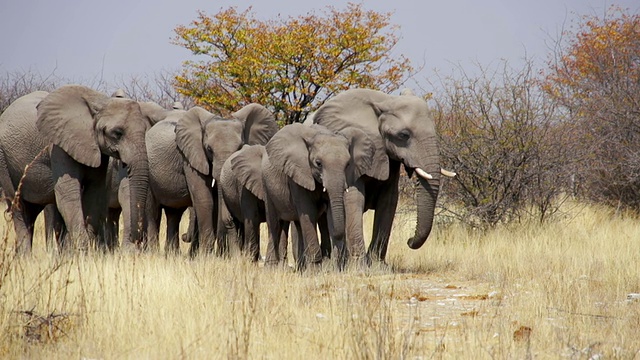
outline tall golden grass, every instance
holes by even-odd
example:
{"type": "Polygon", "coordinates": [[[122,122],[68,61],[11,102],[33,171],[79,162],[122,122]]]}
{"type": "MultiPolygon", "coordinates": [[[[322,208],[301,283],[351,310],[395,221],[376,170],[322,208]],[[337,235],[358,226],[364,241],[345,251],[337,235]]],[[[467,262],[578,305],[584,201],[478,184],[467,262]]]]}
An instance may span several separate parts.
{"type": "MultiPolygon", "coordinates": [[[[628,359],[640,357],[640,302],[627,302],[627,294],[640,292],[640,219],[587,206],[574,216],[544,225],[534,224],[506,226],[487,232],[472,231],[459,224],[437,225],[431,239],[418,251],[410,250],[405,243],[412,230],[413,219],[403,214],[396,219],[388,256],[389,267],[355,268],[339,273],[329,267],[299,274],[288,268],[268,269],[239,258],[224,259],[204,256],[190,261],[186,256],[170,257],[155,253],[138,255],[116,254],[55,255],[45,250],[42,232],[39,228],[33,256],[22,258],[5,257],[1,267],[7,273],[0,284],[0,358],[94,359],[253,358],[357,359],[430,358],[481,359],[510,358],[613,358],[628,359]]],[[[9,243],[13,240],[10,225],[0,220],[0,229],[9,243]]]]}

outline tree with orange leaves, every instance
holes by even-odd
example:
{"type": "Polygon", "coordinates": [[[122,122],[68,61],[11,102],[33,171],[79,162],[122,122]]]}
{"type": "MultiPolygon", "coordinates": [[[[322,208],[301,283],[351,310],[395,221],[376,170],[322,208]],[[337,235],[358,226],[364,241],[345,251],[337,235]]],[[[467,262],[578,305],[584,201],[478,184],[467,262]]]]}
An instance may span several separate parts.
{"type": "Polygon", "coordinates": [[[250,102],[257,102],[270,108],[282,124],[301,121],[333,94],[352,87],[367,87],[389,92],[395,90],[405,81],[412,69],[409,60],[402,56],[392,57],[391,52],[398,40],[389,21],[391,14],[364,10],[362,5],[350,4],[343,11],[330,7],[319,15],[312,12],[302,16],[263,21],[255,18],[251,8],[239,13],[234,6],[211,16],[199,11],[197,19],[186,26],[177,26],[175,43],[206,59],[199,61],[185,61],[181,74],[175,78],[179,92],[194,98],[197,104],[215,112],[233,111],[250,102]]]}
{"type": "Polygon", "coordinates": [[[586,195],[592,199],[640,210],[640,16],[612,6],[605,17],[589,16],[583,17],[577,26],[563,34],[565,42],[559,42],[555,56],[549,63],[550,70],[545,74],[544,89],[566,107],[575,126],[575,130],[570,133],[577,138],[566,140],[576,147],[576,154],[581,154],[583,160],[576,172],[583,180],[586,195]]]}

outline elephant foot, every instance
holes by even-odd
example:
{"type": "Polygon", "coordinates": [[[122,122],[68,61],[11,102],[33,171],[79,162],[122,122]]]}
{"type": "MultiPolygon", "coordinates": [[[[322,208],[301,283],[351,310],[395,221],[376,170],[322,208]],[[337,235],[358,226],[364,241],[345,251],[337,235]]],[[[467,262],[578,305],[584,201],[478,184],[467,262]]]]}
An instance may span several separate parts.
{"type": "Polygon", "coordinates": [[[139,248],[135,243],[131,242],[123,242],[121,246],[121,250],[123,253],[130,254],[135,254],[140,252],[140,250],[139,248]]]}
{"type": "Polygon", "coordinates": [[[352,256],[345,260],[343,268],[339,270],[347,269],[351,271],[362,272],[366,272],[370,271],[372,263],[370,257],[366,256],[354,257],[352,256]]]}
{"type": "Polygon", "coordinates": [[[281,262],[277,260],[269,260],[265,259],[264,264],[265,267],[270,268],[275,268],[279,266],[280,265],[284,264],[284,262],[281,262]]]}

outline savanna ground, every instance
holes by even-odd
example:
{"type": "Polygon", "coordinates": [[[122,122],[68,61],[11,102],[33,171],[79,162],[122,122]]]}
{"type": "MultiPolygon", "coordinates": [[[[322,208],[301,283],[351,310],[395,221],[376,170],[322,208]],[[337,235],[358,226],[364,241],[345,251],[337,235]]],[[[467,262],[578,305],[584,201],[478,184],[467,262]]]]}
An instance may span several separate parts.
{"type": "MultiPolygon", "coordinates": [[[[410,250],[405,243],[414,226],[410,215],[400,215],[396,220],[388,257],[389,268],[377,267],[336,272],[329,268],[301,274],[287,268],[267,269],[239,259],[168,257],[159,254],[67,255],[61,257],[46,251],[40,224],[33,256],[25,258],[3,258],[0,291],[0,358],[135,359],[211,358],[406,359],[446,358],[483,359],[567,358],[571,359],[640,358],[640,302],[627,301],[627,294],[640,292],[640,219],[592,207],[569,208],[571,215],[545,225],[534,224],[503,227],[487,232],[472,231],[459,224],[437,224],[429,241],[418,251],[410,250]]],[[[13,235],[7,220],[0,220],[0,229],[11,245],[13,235]]]]}

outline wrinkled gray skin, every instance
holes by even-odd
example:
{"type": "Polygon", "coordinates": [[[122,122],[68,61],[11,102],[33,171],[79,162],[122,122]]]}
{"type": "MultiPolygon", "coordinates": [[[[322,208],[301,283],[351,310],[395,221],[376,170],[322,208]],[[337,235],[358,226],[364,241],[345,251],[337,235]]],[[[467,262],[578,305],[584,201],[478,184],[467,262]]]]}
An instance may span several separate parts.
{"type": "Polygon", "coordinates": [[[317,236],[317,224],[322,213],[326,211],[329,230],[339,266],[343,265],[346,253],[345,242],[345,217],[344,198],[345,190],[372,166],[374,147],[369,137],[362,131],[352,128],[336,133],[318,125],[291,124],[286,126],[277,133],[266,146],[266,154],[262,160],[263,185],[266,195],[266,212],[269,231],[269,239],[265,263],[271,265],[277,263],[283,259],[282,248],[280,243],[283,223],[294,221],[298,243],[293,246],[298,269],[304,268],[308,264],[316,264],[322,262],[322,255],[317,236]]]}
{"type": "MultiPolygon", "coordinates": [[[[229,214],[222,196],[220,187],[216,183],[212,188],[212,183],[219,182],[222,167],[225,161],[245,144],[252,145],[256,144],[263,145],[278,131],[274,116],[263,106],[256,104],[249,104],[233,114],[230,119],[220,118],[199,107],[191,108],[175,125],[174,149],[177,144],[178,154],[169,154],[169,150],[164,149],[162,156],[171,158],[162,165],[158,164],[164,173],[156,177],[164,182],[164,193],[174,195],[189,196],[192,200],[199,238],[204,241],[205,250],[211,252],[214,248],[213,237],[217,239],[217,252],[222,255],[228,251],[227,236],[228,227],[219,225],[223,222],[218,214],[229,214]],[[179,179],[178,171],[183,173],[179,179]]],[[[191,244],[192,254],[198,249],[199,243],[194,238],[191,244]]],[[[150,145],[156,143],[149,138],[150,145]]],[[[152,183],[154,190],[157,184],[152,183]]],[[[164,133],[169,133],[168,128],[164,133]]]]}
{"type": "MultiPolygon", "coordinates": [[[[232,119],[222,119],[199,107],[192,108],[176,121],[162,121],[152,128],[147,135],[147,143],[151,172],[151,188],[154,195],[156,207],[149,210],[149,216],[159,218],[158,206],[162,206],[167,211],[173,211],[181,215],[188,206],[192,206],[195,216],[191,223],[196,224],[197,236],[191,239],[191,256],[195,255],[199,248],[202,240],[205,251],[212,251],[218,222],[218,204],[223,201],[217,184],[212,187],[213,179],[219,180],[222,164],[234,152],[241,148],[243,144],[265,144],[278,129],[272,114],[261,105],[251,104],[232,114],[232,119]]],[[[172,239],[169,246],[177,250],[177,237],[172,239]]],[[[150,238],[152,231],[153,220],[149,227],[150,238]]],[[[220,246],[218,250],[223,251],[224,246],[220,246]]]]}
{"type": "Polygon", "coordinates": [[[18,99],[3,114],[0,123],[0,145],[3,157],[0,164],[8,170],[2,176],[2,187],[13,199],[25,166],[31,163],[23,182],[19,208],[12,208],[19,250],[26,253],[31,251],[34,220],[45,204],[56,203],[71,238],[78,242],[79,249],[87,249],[94,239],[100,247],[112,249],[116,244],[108,243],[104,235],[108,199],[106,175],[110,156],[126,162],[131,184],[131,208],[135,209],[126,221],[131,223],[131,236],[136,242],[142,239],[142,211],[145,207],[148,184],[148,166],[144,138],[145,130],[151,126],[152,121],[137,102],[126,99],[113,98],[80,85],[66,85],[50,93],[36,92],[18,99]]]}
{"type": "Polygon", "coordinates": [[[374,165],[350,190],[345,197],[345,204],[347,215],[347,231],[349,235],[349,252],[351,256],[362,259],[365,255],[365,244],[363,235],[362,214],[369,209],[375,210],[372,238],[367,255],[370,260],[385,261],[391,229],[397,206],[400,166],[404,165],[409,175],[419,168],[432,176],[430,181],[418,175],[419,184],[417,191],[417,222],[414,236],[408,240],[409,248],[419,249],[428,237],[432,228],[435,206],[439,190],[441,170],[434,121],[424,100],[409,93],[405,95],[395,96],[368,89],[353,89],[344,92],[326,102],[314,115],[313,121],[336,131],[349,127],[356,127],[362,129],[373,139],[376,146],[374,165]]]}

